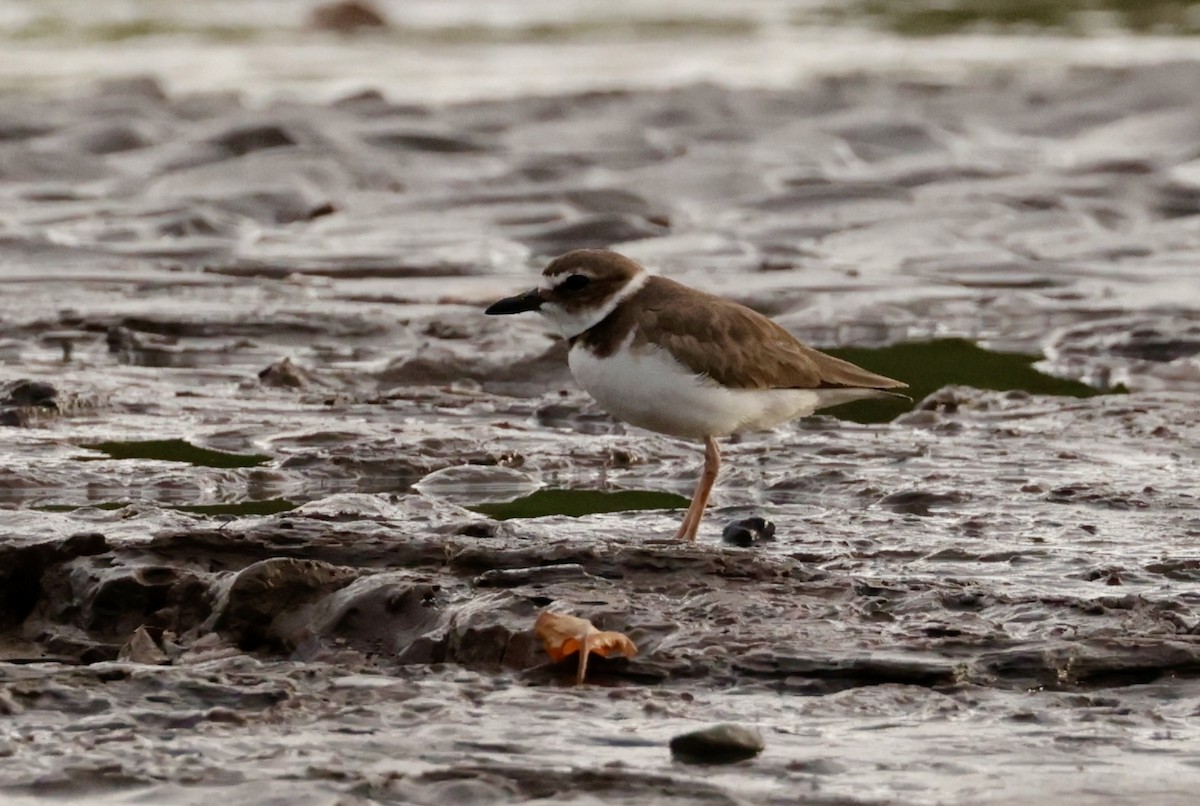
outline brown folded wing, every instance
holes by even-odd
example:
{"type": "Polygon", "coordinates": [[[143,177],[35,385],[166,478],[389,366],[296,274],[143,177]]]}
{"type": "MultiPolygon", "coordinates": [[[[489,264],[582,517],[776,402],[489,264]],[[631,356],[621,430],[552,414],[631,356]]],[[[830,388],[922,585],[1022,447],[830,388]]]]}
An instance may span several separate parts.
{"type": "Polygon", "coordinates": [[[889,389],[906,388],[906,384],[863,369],[846,361],[829,356],[801,343],[781,326],[764,316],[736,303],[691,289],[664,278],[654,276],[634,298],[639,304],[628,307],[634,321],[614,323],[627,333],[630,325],[637,327],[634,344],[649,342],[667,349],[692,371],[709,376],[724,386],[743,389],[799,388],[850,388],[889,389]]]}

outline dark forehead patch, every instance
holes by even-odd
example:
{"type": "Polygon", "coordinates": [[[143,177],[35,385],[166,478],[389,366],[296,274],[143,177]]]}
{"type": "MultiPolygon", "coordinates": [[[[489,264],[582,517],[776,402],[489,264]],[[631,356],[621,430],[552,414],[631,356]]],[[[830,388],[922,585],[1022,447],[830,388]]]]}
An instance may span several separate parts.
{"type": "Polygon", "coordinates": [[[585,273],[594,278],[626,279],[633,276],[640,268],[637,263],[622,255],[608,250],[596,249],[582,249],[568,252],[552,261],[543,271],[544,276],[551,278],[571,273],[585,273]]]}

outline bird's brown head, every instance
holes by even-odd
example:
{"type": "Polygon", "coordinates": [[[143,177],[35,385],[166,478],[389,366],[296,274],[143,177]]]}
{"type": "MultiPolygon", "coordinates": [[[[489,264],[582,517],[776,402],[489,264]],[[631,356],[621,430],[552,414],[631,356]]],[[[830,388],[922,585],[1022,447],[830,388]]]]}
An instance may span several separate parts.
{"type": "Polygon", "coordinates": [[[576,336],[603,320],[620,302],[636,293],[647,277],[645,270],[635,261],[610,250],[582,249],[569,252],[553,260],[544,270],[538,287],[524,294],[498,301],[485,311],[492,315],[511,314],[535,310],[547,317],[566,338],[576,336]]]}

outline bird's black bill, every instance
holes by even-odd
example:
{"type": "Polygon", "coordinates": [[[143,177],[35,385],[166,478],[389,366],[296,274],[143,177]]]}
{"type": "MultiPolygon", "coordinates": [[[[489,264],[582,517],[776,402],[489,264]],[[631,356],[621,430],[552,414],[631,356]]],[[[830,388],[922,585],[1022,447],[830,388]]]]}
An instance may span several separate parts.
{"type": "Polygon", "coordinates": [[[544,302],[538,289],[534,289],[524,294],[503,299],[493,304],[486,309],[485,313],[489,315],[506,315],[538,310],[544,302]]]}

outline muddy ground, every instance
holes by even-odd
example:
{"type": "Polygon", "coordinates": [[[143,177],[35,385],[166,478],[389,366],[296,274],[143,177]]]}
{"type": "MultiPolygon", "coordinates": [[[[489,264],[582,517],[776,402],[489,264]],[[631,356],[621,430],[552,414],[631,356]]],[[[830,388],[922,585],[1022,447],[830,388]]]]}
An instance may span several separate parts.
{"type": "MultiPolygon", "coordinates": [[[[779,91],[697,86],[447,105],[394,104],[372,92],[325,104],[248,104],[230,93],[168,94],[152,80],[111,81],[74,96],[10,95],[0,113],[0,799],[17,804],[51,798],[103,803],[354,802],[953,803],[1187,803],[1200,779],[1198,478],[1200,359],[1200,64],[988,72],[948,81],[883,74],[834,77],[779,91]],[[817,346],[880,347],[962,337],[994,350],[1045,356],[1038,369],[1106,393],[1087,398],[950,384],[873,425],[820,417],[734,442],[697,545],[664,545],[681,513],[669,509],[495,520],[469,508],[555,490],[689,492],[701,458],[697,446],[621,427],[571,385],[561,346],[535,318],[484,318],[485,303],[529,285],[547,257],[572,247],[612,245],[669,275],[756,306],[817,346]],[[546,607],[585,616],[638,642],[637,658],[595,663],[590,685],[572,686],[573,668],[547,666],[530,628],[546,607]],[[757,726],[767,743],[760,758],[726,768],[672,763],[670,737],[720,721],[757,726]],[[777,524],[776,540],[746,550],[721,543],[723,525],[754,514],[777,524]]],[[[956,375],[917,355],[888,374],[913,382],[956,375]]]]}

